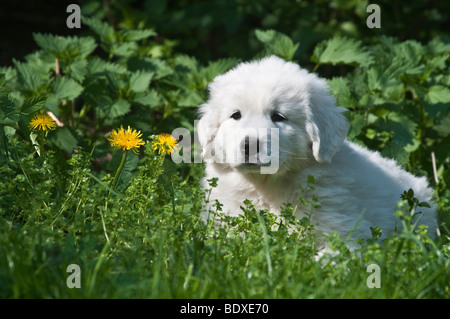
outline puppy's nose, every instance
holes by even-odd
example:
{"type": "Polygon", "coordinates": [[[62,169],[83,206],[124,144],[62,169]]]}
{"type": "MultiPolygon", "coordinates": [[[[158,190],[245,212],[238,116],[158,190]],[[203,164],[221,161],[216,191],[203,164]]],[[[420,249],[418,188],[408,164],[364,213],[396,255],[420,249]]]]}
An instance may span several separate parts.
{"type": "Polygon", "coordinates": [[[245,159],[247,163],[249,158],[249,157],[254,156],[259,153],[259,139],[257,138],[251,138],[248,136],[246,136],[241,143],[241,152],[245,155],[245,159]]]}

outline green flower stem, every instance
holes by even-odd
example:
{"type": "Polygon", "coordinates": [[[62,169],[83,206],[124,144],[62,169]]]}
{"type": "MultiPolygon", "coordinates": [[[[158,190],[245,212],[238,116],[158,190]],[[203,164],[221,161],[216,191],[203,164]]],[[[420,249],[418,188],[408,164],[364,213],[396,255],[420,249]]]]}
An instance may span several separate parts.
{"type": "Polygon", "coordinates": [[[44,153],[44,144],[45,142],[44,133],[40,131],[38,132],[39,140],[39,156],[41,156],[42,157],[44,153]]]}
{"type": "MultiPolygon", "coordinates": [[[[114,190],[118,181],[124,166],[126,160],[127,154],[129,152],[125,151],[124,150],[121,162],[118,168],[114,179],[111,188],[114,190]]],[[[111,195],[111,191],[110,190],[108,197],[108,201],[111,195]]]]}

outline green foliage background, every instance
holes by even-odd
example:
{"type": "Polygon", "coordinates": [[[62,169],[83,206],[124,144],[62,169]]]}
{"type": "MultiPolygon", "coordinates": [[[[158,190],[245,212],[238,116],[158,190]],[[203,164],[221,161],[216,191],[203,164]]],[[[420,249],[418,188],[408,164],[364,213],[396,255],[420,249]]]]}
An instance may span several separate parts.
{"type": "MultiPolygon", "coordinates": [[[[407,6],[380,0],[382,29],[366,28],[368,1],[215,1],[85,1],[82,6],[82,34],[64,36],[35,32],[33,38],[39,49],[0,69],[0,297],[11,298],[129,297],[158,298],[352,298],[447,298],[450,292],[449,282],[450,162],[450,93],[448,16],[450,7],[446,2],[411,1],[407,6]],[[152,135],[182,127],[192,130],[197,108],[207,97],[207,85],[215,77],[244,60],[259,58],[270,53],[294,61],[328,79],[332,93],[347,111],[351,126],[348,138],[395,159],[412,173],[427,176],[436,194],[440,220],[440,235],[434,243],[423,230],[410,226],[409,209],[401,206],[396,215],[407,226],[402,234],[389,237],[382,246],[377,240],[377,231],[354,252],[348,251],[345,240],[332,233],[327,240],[340,254],[327,261],[317,262],[314,227],[307,220],[297,221],[289,218],[292,207],[285,207],[285,223],[296,230],[292,233],[279,225],[270,212],[255,210],[250,202],[245,203],[242,217],[232,219],[222,216],[219,203],[213,215],[224,220],[223,227],[214,227],[199,220],[205,195],[199,184],[203,171],[202,164],[176,164],[154,153],[148,142],[139,155],[129,154],[117,187],[108,201],[110,186],[123,152],[112,149],[106,139],[112,129],[128,125],[143,132],[145,141],[151,141],[152,135]],[[31,116],[48,111],[54,113],[64,125],[40,138],[28,128],[31,116]],[[366,265],[377,263],[383,270],[382,289],[367,289],[366,265]],[[77,263],[82,268],[82,289],[68,289],[66,266],[77,263]]],[[[316,203],[301,200],[302,209],[312,211],[316,203]]]]}

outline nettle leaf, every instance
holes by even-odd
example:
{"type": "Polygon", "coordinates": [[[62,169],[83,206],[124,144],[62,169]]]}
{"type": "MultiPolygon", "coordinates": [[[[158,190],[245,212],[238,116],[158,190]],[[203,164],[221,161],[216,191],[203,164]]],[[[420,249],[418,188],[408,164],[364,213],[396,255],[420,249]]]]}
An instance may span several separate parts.
{"type": "Polygon", "coordinates": [[[65,48],[65,42],[58,36],[49,34],[33,33],[33,36],[34,40],[38,45],[40,47],[44,50],[47,51],[54,53],[61,53],[65,48]]]}
{"type": "Polygon", "coordinates": [[[238,64],[240,61],[240,59],[234,58],[225,58],[227,59],[222,59],[212,62],[209,63],[207,67],[203,69],[201,73],[202,73],[208,82],[212,81],[215,77],[227,71],[238,64]]]}
{"type": "Polygon", "coordinates": [[[128,59],[127,64],[130,71],[135,71],[144,70],[148,72],[154,72],[154,79],[160,79],[164,77],[168,76],[174,73],[174,71],[171,67],[167,65],[165,61],[156,58],[142,57],[137,57],[133,56],[128,59]]]}
{"type": "Polygon", "coordinates": [[[334,77],[334,78],[328,81],[329,86],[331,91],[333,94],[337,99],[339,105],[347,108],[352,107],[356,104],[353,98],[346,79],[345,79],[341,77],[334,77]]]}
{"type": "Polygon", "coordinates": [[[129,102],[125,100],[121,99],[116,99],[112,97],[108,89],[104,87],[99,87],[98,89],[92,90],[88,90],[85,95],[86,103],[97,106],[96,111],[98,112],[97,116],[101,117],[105,117],[114,118],[122,116],[126,114],[130,111],[131,106],[129,102]]]}
{"type": "Polygon", "coordinates": [[[90,37],[66,37],[48,34],[34,33],[33,37],[37,44],[45,51],[51,52],[54,56],[63,60],[67,60],[77,58],[84,58],[90,54],[94,51],[97,45],[94,38],[90,37]]]}
{"type": "Polygon", "coordinates": [[[49,137],[49,141],[55,145],[62,149],[68,153],[72,153],[73,149],[77,146],[78,143],[75,132],[73,132],[71,128],[65,127],[61,127],[54,131],[49,137]]]}
{"type": "Polygon", "coordinates": [[[174,73],[164,82],[171,86],[179,88],[194,88],[199,87],[204,88],[209,81],[206,79],[206,75],[200,75],[200,67],[198,61],[193,57],[192,57],[186,55],[176,56],[175,61],[174,73]]]}
{"type": "Polygon", "coordinates": [[[433,126],[434,130],[441,134],[441,135],[446,136],[450,135],[450,117],[447,116],[442,120],[440,124],[433,126]]]}
{"type": "Polygon", "coordinates": [[[0,95],[0,123],[5,123],[5,119],[7,118],[11,120],[13,122],[17,122],[19,118],[19,114],[16,109],[15,106],[14,102],[11,98],[9,94],[3,93],[1,94],[0,95]]]}
{"type": "Polygon", "coordinates": [[[197,72],[199,68],[199,65],[197,60],[193,57],[186,55],[180,55],[175,58],[175,65],[177,66],[181,66],[185,67],[191,71],[197,72]]]}
{"type": "Polygon", "coordinates": [[[177,105],[181,107],[196,107],[203,103],[204,103],[204,101],[202,97],[201,97],[199,93],[193,90],[189,90],[189,91],[182,92],[177,99],[177,105]]]}
{"type": "Polygon", "coordinates": [[[435,85],[430,87],[428,91],[425,95],[425,100],[430,103],[432,104],[441,103],[450,103],[450,89],[444,86],[440,85],[435,85]]]}
{"type": "Polygon", "coordinates": [[[134,42],[123,42],[121,43],[114,43],[111,48],[111,53],[118,56],[125,57],[129,57],[134,54],[138,48],[138,45],[134,42]]]}
{"type": "Polygon", "coordinates": [[[450,53],[450,44],[444,43],[441,38],[437,37],[435,37],[427,44],[426,48],[427,52],[436,54],[449,53],[450,53]]]}
{"type": "Polygon", "coordinates": [[[397,112],[388,112],[386,120],[380,123],[380,128],[385,131],[391,133],[393,136],[392,143],[401,146],[405,146],[408,144],[413,144],[413,140],[415,136],[417,129],[418,124],[406,116],[397,112]]]}
{"type": "Polygon", "coordinates": [[[57,116],[59,116],[59,100],[54,93],[49,93],[48,95],[47,93],[47,98],[45,106],[45,108],[53,113],[57,116]]]}
{"type": "Polygon", "coordinates": [[[386,157],[389,158],[396,160],[397,163],[401,165],[407,164],[409,160],[410,153],[406,151],[404,147],[395,143],[391,142],[381,151],[381,154],[386,157]]]}
{"type": "Polygon", "coordinates": [[[83,82],[88,71],[87,68],[88,63],[84,58],[83,60],[79,60],[72,63],[67,66],[63,66],[63,68],[68,75],[74,79],[79,82],[83,82]]]}
{"type": "Polygon", "coordinates": [[[113,89],[115,91],[119,91],[125,88],[127,81],[125,80],[125,76],[122,74],[113,73],[109,72],[105,72],[106,78],[107,78],[109,83],[113,89]]]}
{"type": "Polygon", "coordinates": [[[150,90],[144,92],[138,93],[134,96],[133,101],[134,102],[143,105],[151,107],[155,107],[161,105],[162,102],[160,97],[156,91],[154,90],[150,90]]]}
{"type": "Polygon", "coordinates": [[[122,30],[118,32],[118,39],[124,41],[128,41],[128,42],[141,40],[149,37],[152,36],[156,35],[156,31],[149,29],[145,29],[143,30],[122,30]]]}
{"type": "Polygon", "coordinates": [[[367,126],[367,118],[366,114],[362,114],[354,112],[351,112],[347,115],[349,116],[350,126],[347,136],[348,139],[352,140],[354,139],[362,132],[363,128],[367,126]]]}
{"type": "Polygon", "coordinates": [[[292,60],[299,46],[299,43],[294,44],[292,40],[286,35],[280,32],[273,30],[255,30],[255,34],[258,40],[263,43],[266,50],[267,55],[274,54],[278,56],[287,60],[292,60]]]}
{"type": "Polygon", "coordinates": [[[47,100],[47,96],[34,96],[36,97],[32,97],[25,100],[20,109],[22,113],[26,114],[30,114],[35,112],[41,109],[45,106],[47,100]]]}
{"type": "MultiPolygon", "coordinates": [[[[132,178],[136,171],[139,160],[139,156],[133,152],[128,151],[124,165],[119,179],[117,183],[117,187],[119,190],[123,190],[132,178]]],[[[107,164],[107,169],[111,171],[116,172],[121,162],[123,154],[123,150],[117,150],[113,155],[111,161],[107,164]]]]}
{"type": "Polygon", "coordinates": [[[41,50],[27,55],[24,58],[27,64],[31,66],[33,71],[41,75],[44,79],[44,80],[48,79],[48,72],[55,69],[55,56],[48,52],[41,50]]]}
{"type": "Polygon", "coordinates": [[[83,16],[82,17],[82,23],[86,25],[95,33],[99,36],[101,41],[104,42],[114,42],[115,40],[113,27],[111,26],[107,23],[100,20],[96,18],[90,18],[83,16]]]}
{"type": "Polygon", "coordinates": [[[422,45],[416,41],[410,40],[395,44],[392,50],[391,55],[404,62],[402,64],[402,69],[404,73],[411,74],[420,74],[424,67],[421,61],[422,57],[424,53],[424,49],[422,45]]]}
{"type": "Polygon", "coordinates": [[[67,99],[71,100],[76,98],[77,97],[82,93],[83,89],[83,87],[73,79],[66,77],[58,77],[53,84],[53,91],[55,95],[58,99],[67,99]]]}
{"type": "Polygon", "coordinates": [[[88,74],[92,75],[97,73],[108,72],[115,73],[119,73],[121,74],[126,73],[127,69],[123,66],[119,64],[112,62],[105,61],[97,57],[94,57],[88,61],[88,65],[87,68],[88,74]]]}
{"type": "Polygon", "coordinates": [[[130,104],[128,101],[121,99],[119,99],[112,104],[109,111],[109,116],[112,118],[114,118],[125,115],[126,114],[130,111],[130,104]]]}
{"type": "Polygon", "coordinates": [[[136,93],[143,92],[148,89],[149,86],[154,73],[150,72],[138,71],[137,72],[133,72],[131,76],[129,81],[130,89],[131,91],[136,93]]]}
{"type": "Polygon", "coordinates": [[[371,53],[367,52],[360,41],[343,37],[337,37],[323,41],[315,47],[311,60],[319,64],[330,64],[334,65],[339,64],[344,64],[355,65],[360,64],[366,66],[372,64],[373,60],[371,53]]]}
{"type": "MultiPolygon", "coordinates": [[[[402,84],[400,77],[404,72],[404,70],[402,67],[403,61],[399,58],[386,58],[384,59],[380,59],[373,65],[368,69],[367,73],[368,77],[367,79],[368,87],[371,91],[381,92],[383,95],[385,91],[389,89],[394,88],[398,89],[402,84]]],[[[389,96],[390,94],[386,95],[389,96]]]]}
{"type": "Polygon", "coordinates": [[[427,59],[424,68],[424,72],[427,76],[437,69],[438,70],[443,70],[446,68],[446,64],[450,57],[450,54],[442,54],[444,55],[433,57],[435,58],[427,59]]]}
{"type": "Polygon", "coordinates": [[[414,149],[416,130],[417,132],[417,123],[413,121],[405,115],[395,112],[389,112],[385,121],[381,122],[379,126],[381,130],[388,132],[392,135],[392,139],[388,143],[381,153],[385,156],[395,159],[400,164],[404,164],[408,162],[410,152],[414,149]]]}
{"type": "Polygon", "coordinates": [[[0,73],[0,92],[4,91],[3,90],[3,87],[6,80],[6,74],[2,73],[0,73]]]}
{"type": "Polygon", "coordinates": [[[19,62],[13,59],[13,62],[15,66],[17,73],[18,81],[21,86],[25,89],[31,91],[36,92],[40,86],[42,82],[41,78],[38,73],[35,72],[29,64],[19,62]]]}

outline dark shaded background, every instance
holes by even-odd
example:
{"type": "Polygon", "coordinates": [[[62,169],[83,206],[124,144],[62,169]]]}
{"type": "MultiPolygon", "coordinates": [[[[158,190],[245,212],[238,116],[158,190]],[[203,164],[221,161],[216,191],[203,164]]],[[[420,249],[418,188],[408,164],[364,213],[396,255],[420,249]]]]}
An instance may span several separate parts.
{"type": "Polygon", "coordinates": [[[176,51],[191,54],[203,62],[229,56],[233,56],[245,59],[252,57],[260,49],[254,35],[254,28],[267,29],[271,28],[285,33],[301,45],[297,53],[297,58],[308,59],[315,44],[322,40],[338,35],[358,38],[366,42],[373,42],[381,35],[393,36],[400,40],[415,39],[425,43],[437,35],[449,39],[450,21],[450,1],[428,1],[422,0],[400,1],[370,1],[381,6],[382,29],[370,29],[366,27],[366,19],[369,14],[364,11],[369,1],[354,0],[340,1],[249,0],[210,0],[204,1],[180,0],[176,1],[164,0],[70,0],[30,1],[2,0],[0,8],[0,66],[12,65],[12,58],[21,59],[38,48],[33,40],[32,33],[37,32],[64,35],[82,34],[88,28],[70,29],[66,28],[66,20],[69,14],[65,10],[70,3],[78,3],[84,13],[102,18],[114,26],[121,23],[129,27],[152,27],[160,34],[158,40],[172,39],[177,41],[176,51]]]}
{"type": "Polygon", "coordinates": [[[32,37],[32,32],[48,33],[64,35],[75,35],[80,33],[80,30],[67,28],[66,24],[66,20],[69,14],[65,12],[67,7],[70,3],[75,3],[80,4],[81,1],[72,0],[70,1],[63,0],[57,1],[53,0],[47,1],[28,1],[2,0],[0,6],[0,66],[12,65],[12,59],[15,58],[21,60],[24,55],[31,53],[38,49],[32,37]]]}

